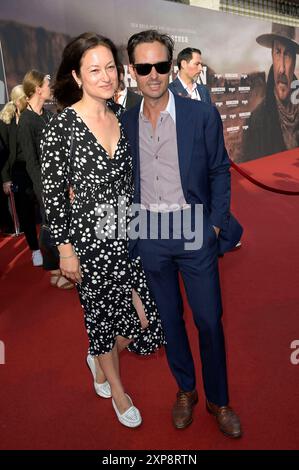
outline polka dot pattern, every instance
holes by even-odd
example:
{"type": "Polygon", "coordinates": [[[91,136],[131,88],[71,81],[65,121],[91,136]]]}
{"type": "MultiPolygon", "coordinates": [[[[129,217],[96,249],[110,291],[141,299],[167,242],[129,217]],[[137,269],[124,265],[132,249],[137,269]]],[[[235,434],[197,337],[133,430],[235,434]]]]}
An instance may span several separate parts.
{"type": "Polygon", "coordinates": [[[89,340],[89,354],[96,355],[110,352],[114,345],[116,336],[120,335],[135,340],[129,345],[128,350],[144,355],[152,353],[165,342],[160,320],[155,303],[148,289],[140,258],[130,260],[128,256],[128,236],[119,227],[125,227],[129,221],[128,208],[132,201],[133,191],[132,161],[129,146],[120,123],[120,138],[112,160],[73,108],[67,108],[53,119],[45,131],[42,146],[42,173],[44,201],[52,238],[56,244],[72,243],[79,258],[82,272],[82,282],[77,288],[84,313],[85,324],[89,340]],[[132,302],[132,289],[136,290],[143,304],[149,325],[146,329],[142,329],[139,318],[132,302]],[[75,199],[70,209],[65,191],[70,179],[75,192],[75,199]],[[104,208],[107,203],[114,211],[108,211],[104,208]],[[73,133],[72,155],[70,157],[71,139],[73,133]]]}

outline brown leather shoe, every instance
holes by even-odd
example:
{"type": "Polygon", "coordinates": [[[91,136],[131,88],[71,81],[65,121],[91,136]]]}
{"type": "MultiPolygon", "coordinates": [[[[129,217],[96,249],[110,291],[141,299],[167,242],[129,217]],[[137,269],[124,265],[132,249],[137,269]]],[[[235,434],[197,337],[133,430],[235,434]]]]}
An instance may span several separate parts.
{"type": "Polygon", "coordinates": [[[207,411],[215,416],[220,430],[226,435],[233,438],[238,438],[242,436],[242,433],[240,420],[236,413],[232,409],[231,407],[227,406],[223,406],[219,407],[219,406],[210,402],[206,401],[207,411]]]}
{"type": "Polygon", "coordinates": [[[173,422],[175,427],[179,429],[183,429],[192,423],[193,419],[192,413],[194,405],[198,402],[198,395],[196,390],[190,392],[186,392],[179,390],[177,394],[176,402],[173,408],[172,412],[172,416],[173,422]]]}

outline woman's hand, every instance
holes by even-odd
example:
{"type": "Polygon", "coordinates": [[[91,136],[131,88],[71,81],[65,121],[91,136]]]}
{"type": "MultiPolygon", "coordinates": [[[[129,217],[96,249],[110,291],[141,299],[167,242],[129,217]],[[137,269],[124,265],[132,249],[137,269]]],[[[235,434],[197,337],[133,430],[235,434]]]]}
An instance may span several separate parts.
{"type": "Polygon", "coordinates": [[[6,181],[8,182],[4,182],[3,185],[3,190],[6,195],[9,195],[11,191],[12,181],[6,181]]]}
{"type": "Polygon", "coordinates": [[[218,239],[220,231],[220,228],[216,226],[213,225],[213,227],[215,231],[217,239],[218,239]]]}
{"type": "Polygon", "coordinates": [[[75,198],[75,194],[73,189],[74,188],[70,186],[69,191],[69,196],[70,204],[73,204],[75,198]]]}
{"type": "Polygon", "coordinates": [[[76,254],[75,254],[71,257],[63,258],[62,256],[60,259],[60,268],[62,275],[66,277],[74,282],[81,283],[82,277],[79,260],[76,254]]]}

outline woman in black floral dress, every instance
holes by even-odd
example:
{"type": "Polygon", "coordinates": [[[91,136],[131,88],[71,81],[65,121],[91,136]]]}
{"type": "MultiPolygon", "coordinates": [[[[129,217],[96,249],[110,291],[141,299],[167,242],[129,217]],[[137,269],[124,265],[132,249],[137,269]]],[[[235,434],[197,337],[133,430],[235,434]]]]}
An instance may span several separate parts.
{"type": "Polygon", "coordinates": [[[151,354],[164,342],[160,321],[155,304],[148,290],[140,259],[129,260],[127,236],[123,229],[128,221],[127,209],[131,203],[133,191],[132,178],[132,162],[128,144],[118,119],[118,112],[109,100],[117,87],[117,55],[115,47],[110,40],[93,33],[84,33],[69,44],[64,50],[62,62],[57,74],[54,94],[64,110],[50,122],[43,140],[42,161],[43,196],[52,237],[59,250],[61,270],[63,274],[76,282],[85,317],[85,323],[89,339],[89,353],[87,361],[93,375],[96,394],[107,398],[111,396],[114,409],[120,422],[128,427],[135,427],[141,424],[141,414],[124,391],[119,374],[118,352],[124,347],[139,354],[151,354]],[[75,195],[71,208],[65,196],[66,188],[70,181],[75,195]]]}

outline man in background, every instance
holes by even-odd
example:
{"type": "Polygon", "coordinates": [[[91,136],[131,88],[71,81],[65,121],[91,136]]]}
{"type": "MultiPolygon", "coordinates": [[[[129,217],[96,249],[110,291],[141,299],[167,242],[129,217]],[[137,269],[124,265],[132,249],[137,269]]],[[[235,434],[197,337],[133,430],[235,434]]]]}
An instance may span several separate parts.
{"type": "MultiPolygon", "coordinates": [[[[177,63],[179,71],[175,80],[169,84],[169,88],[174,94],[210,104],[212,103],[209,91],[207,87],[197,82],[199,76],[203,69],[201,51],[198,49],[189,47],[184,49],[178,54],[177,63]]],[[[231,214],[230,221],[230,226],[229,230],[233,231],[238,229],[239,224],[231,214]]],[[[240,239],[232,249],[233,250],[242,246],[240,239]]]]}
{"type": "Polygon", "coordinates": [[[204,85],[198,83],[197,81],[203,69],[202,62],[201,51],[198,49],[189,47],[184,49],[178,54],[177,61],[177,65],[179,70],[176,79],[169,85],[169,89],[175,94],[185,97],[187,97],[209,103],[211,104],[211,100],[208,88],[204,85]]]}
{"type": "Polygon", "coordinates": [[[138,104],[142,102],[142,96],[132,91],[128,88],[126,87],[124,78],[125,76],[125,70],[123,65],[121,64],[118,69],[119,79],[119,86],[114,96],[114,101],[120,105],[126,110],[127,110],[133,107],[138,104]]]}

